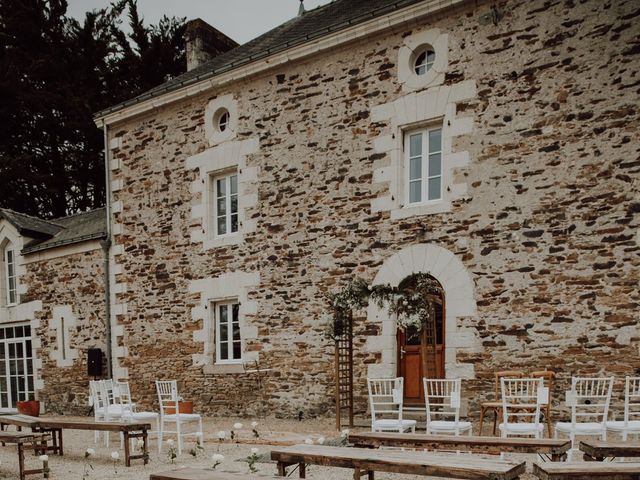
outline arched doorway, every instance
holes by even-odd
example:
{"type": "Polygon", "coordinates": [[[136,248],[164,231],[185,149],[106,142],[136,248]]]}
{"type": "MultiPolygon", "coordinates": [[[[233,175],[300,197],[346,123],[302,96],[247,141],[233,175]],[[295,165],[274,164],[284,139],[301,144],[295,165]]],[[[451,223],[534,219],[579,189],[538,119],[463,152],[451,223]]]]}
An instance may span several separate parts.
{"type": "Polygon", "coordinates": [[[439,281],[430,275],[409,275],[399,283],[398,288],[423,301],[425,309],[428,313],[428,318],[422,328],[412,325],[404,328],[398,327],[396,335],[397,343],[397,375],[404,378],[404,404],[409,405],[424,405],[423,378],[445,378],[445,299],[444,290],[439,281]]]}

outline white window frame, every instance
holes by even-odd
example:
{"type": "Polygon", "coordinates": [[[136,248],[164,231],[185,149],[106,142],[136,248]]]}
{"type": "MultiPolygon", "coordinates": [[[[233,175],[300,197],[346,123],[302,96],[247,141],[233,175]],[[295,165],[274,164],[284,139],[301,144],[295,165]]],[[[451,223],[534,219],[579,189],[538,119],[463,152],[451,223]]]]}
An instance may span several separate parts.
{"type": "Polygon", "coordinates": [[[214,333],[215,339],[215,364],[242,364],[244,357],[244,344],[240,319],[240,304],[238,299],[216,302],[213,304],[215,321],[215,329],[214,333]],[[233,358],[233,344],[238,341],[233,339],[233,322],[238,324],[240,335],[240,358],[233,358]],[[222,316],[220,312],[222,308],[227,308],[227,337],[224,341],[220,335],[221,330],[220,321],[222,316]],[[221,344],[223,341],[227,343],[227,353],[231,358],[225,359],[221,358],[221,344]],[[238,317],[235,322],[230,314],[232,315],[234,305],[237,305],[238,317]]]}
{"type": "Polygon", "coordinates": [[[16,262],[15,250],[13,249],[11,243],[4,248],[5,281],[6,285],[6,298],[7,306],[15,306],[18,302],[17,285],[16,262]],[[9,262],[9,256],[11,253],[11,262],[9,262]],[[12,299],[12,294],[13,296],[13,302],[12,299]]]}
{"type": "Polygon", "coordinates": [[[0,340],[2,347],[0,350],[4,351],[4,355],[0,356],[0,360],[3,364],[5,373],[4,377],[6,390],[0,386],[0,412],[16,412],[16,401],[23,400],[35,399],[35,375],[33,361],[34,355],[30,325],[9,325],[0,327],[4,334],[0,340]],[[11,387],[12,382],[18,385],[22,384],[22,388],[18,388],[18,398],[13,398],[11,387]],[[17,328],[22,328],[23,335],[16,338],[17,328]],[[23,351],[22,357],[17,355],[18,343],[23,351]],[[9,355],[10,348],[14,348],[14,358],[10,360],[9,355]],[[31,356],[27,355],[27,342],[29,342],[31,351],[31,356]],[[7,333],[11,329],[14,335],[10,338],[7,338],[7,333]],[[20,363],[22,366],[22,374],[16,373],[20,363]],[[29,334],[25,334],[25,329],[29,329],[29,334]]]}
{"type": "Polygon", "coordinates": [[[240,226],[239,203],[240,199],[239,190],[239,180],[238,171],[235,170],[211,176],[212,187],[211,190],[212,199],[211,203],[212,213],[212,238],[223,238],[238,235],[240,230],[240,226]],[[225,233],[219,233],[218,228],[218,219],[221,218],[218,214],[218,181],[222,179],[225,183],[225,208],[225,233]],[[231,219],[232,215],[231,208],[231,200],[232,196],[236,196],[236,231],[231,231],[232,224],[231,219]],[[231,178],[236,177],[236,194],[231,194],[231,178]]]}
{"type": "Polygon", "coordinates": [[[444,170],[442,125],[433,126],[417,129],[409,130],[404,133],[404,167],[405,173],[404,177],[405,191],[405,207],[412,207],[437,204],[444,200],[444,194],[443,190],[444,186],[444,170]],[[410,189],[410,183],[416,179],[411,179],[410,163],[412,158],[421,158],[421,174],[420,178],[421,186],[421,197],[419,202],[411,202],[410,189]],[[411,137],[419,134],[422,136],[421,143],[421,153],[420,157],[415,156],[411,157],[410,145],[411,137]],[[440,154],[440,171],[439,175],[431,175],[429,171],[429,156],[433,154],[440,154]],[[429,180],[435,178],[440,178],[440,197],[429,200],[429,180]],[[440,150],[431,152],[429,149],[429,132],[440,131],[440,150]]]}

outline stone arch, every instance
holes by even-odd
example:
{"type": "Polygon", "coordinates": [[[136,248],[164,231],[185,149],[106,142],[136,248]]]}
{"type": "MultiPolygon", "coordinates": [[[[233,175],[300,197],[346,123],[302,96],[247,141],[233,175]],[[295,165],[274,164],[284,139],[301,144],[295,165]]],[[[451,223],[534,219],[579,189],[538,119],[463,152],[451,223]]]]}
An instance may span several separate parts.
{"type": "MultiPolygon", "coordinates": [[[[474,352],[480,350],[480,341],[474,329],[462,324],[462,317],[473,317],[477,315],[474,282],[469,272],[457,256],[445,248],[434,244],[417,244],[405,248],[394,254],[385,261],[375,277],[373,284],[389,284],[396,287],[406,277],[415,273],[428,273],[438,280],[444,289],[446,302],[445,335],[445,372],[447,377],[474,378],[474,368],[472,364],[461,364],[457,362],[458,353],[462,351],[474,352]]],[[[380,335],[368,337],[365,347],[367,351],[381,354],[381,363],[368,365],[368,376],[373,377],[388,377],[396,375],[397,367],[396,323],[394,318],[385,311],[370,303],[367,313],[368,322],[381,324],[380,335]]]]}

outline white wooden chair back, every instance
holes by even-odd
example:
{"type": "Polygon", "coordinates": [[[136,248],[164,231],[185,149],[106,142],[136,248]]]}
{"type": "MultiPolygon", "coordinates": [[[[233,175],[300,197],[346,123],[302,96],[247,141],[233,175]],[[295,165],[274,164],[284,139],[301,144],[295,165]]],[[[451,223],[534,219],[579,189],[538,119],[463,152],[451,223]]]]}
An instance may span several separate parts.
{"type": "Polygon", "coordinates": [[[583,377],[572,377],[572,386],[570,391],[568,400],[571,406],[571,422],[574,429],[576,424],[585,423],[589,422],[602,424],[604,431],[607,418],[611,399],[614,377],[591,378],[583,377]]]}
{"type": "Polygon", "coordinates": [[[548,394],[544,395],[546,391],[543,378],[501,378],[501,389],[503,416],[504,424],[527,423],[534,426],[534,431],[539,430],[541,405],[546,405],[548,402],[548,394]],[[524,406],[528,406],[528,408],[521,408],[524,406]]]}
{"type": "Polygon", "coordinates": [[[427,416],[427,424],[439,420],[447,420],[459,423],[461,392],[461,379],[431,379],[423,378],[423,382],[425,397],[425,404],[427,416]]]}
{"type": "Polygon", "coordinates": [[[127,409],[131,411],[133,410],[132,405],[133,407],[131,396],[129,382],[116,382],[115,387],[117,391],[120,405],[123,409],[127,409]]]}
{"type": "Polygon", "coordinates": [[[369,398],[372,420],[372,428],[376,420],[381,419],[380,417],[402,420],[403,398],[403,377],[387,379],[367,379],[369,398]]]}
{"type": "Polygon", "coordinates": [[[101,389],[101,381],[89,381],[89,385],[91,400],[94,411],[94,416],[97,420],[101,413],[99,412],[104,412],[105,406],[101,389]]]}
{"type": "Polygon", "coordinates": [[[634,421],[640,421],[640,377],[631,377],[627,376],[625,379],[625,394],[624,415],[625,429],[628,428],[629,422],[634,421]]]}
{"type": "Polygon", "coordinates": [[[178,413],[178,397],[177,380],[170,380],[168,381],[156,381],[156,387],[159,401],[161,417],[165,415],[172,415],[178,413]],[[166,409],[171,409],[167,413],[166,409]]]}
{"type": "Polygon", "coordinates": [[[101,380],[101,384],[104,388],[103,392],[105,396],[104,401],[109,405],[114,405],[118,403],[116,400],[117,396],[117,390],[114,382],[112,379],[101,380]]]}

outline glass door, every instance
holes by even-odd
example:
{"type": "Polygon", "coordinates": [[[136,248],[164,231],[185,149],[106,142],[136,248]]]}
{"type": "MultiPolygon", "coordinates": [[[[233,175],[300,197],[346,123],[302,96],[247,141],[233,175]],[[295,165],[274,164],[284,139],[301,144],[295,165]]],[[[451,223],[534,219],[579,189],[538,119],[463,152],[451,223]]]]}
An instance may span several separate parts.
{"type": "Polygon", "coordinates": [[[0,411],[14,410],[18,401],[35,399],[31,335],[30,326],[26,325],[19,326],[0,327],[0,411]]]}

